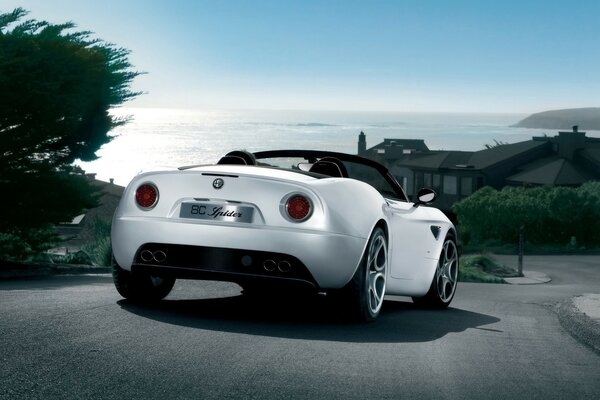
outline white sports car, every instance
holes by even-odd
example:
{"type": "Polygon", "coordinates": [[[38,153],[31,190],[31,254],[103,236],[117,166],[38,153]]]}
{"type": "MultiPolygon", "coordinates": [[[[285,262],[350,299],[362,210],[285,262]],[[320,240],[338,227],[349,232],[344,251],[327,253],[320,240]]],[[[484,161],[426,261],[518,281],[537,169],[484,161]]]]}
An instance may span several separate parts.
{"type": "Polygon", "coordinates": [[[136,301],[160,300],[169,294],[176,279],[204,279],[236,282],[248,293],[267,292],[276,288],[303,288],[337,297],[356,319],[368,321],[378,317],[386,294],[411,296],[416,303],[439,308],[448,307],[455,293],[458,274],[458,258],[455,227],[440,210],[426,206],[437,197],[431,189],[422,189],[415,203],[410,202],[401,187],[385,167],[378,163],[358,156],[332,152],[303,150],[280,150],[252,153],[241,151],[230,152],[215,165],[183,167],[178,169],[144,172],[135,177],[126,189],[113,219],[112,240],[114,258],[113,275],[116,288],[123,297],[136,301]]]}

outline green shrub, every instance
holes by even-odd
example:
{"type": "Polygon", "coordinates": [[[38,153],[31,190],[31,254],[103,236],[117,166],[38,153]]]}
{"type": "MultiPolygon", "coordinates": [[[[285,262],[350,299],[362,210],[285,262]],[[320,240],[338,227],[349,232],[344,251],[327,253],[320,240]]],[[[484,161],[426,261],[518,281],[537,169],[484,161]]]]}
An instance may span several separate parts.
{"type": "Polygon", "coordinates": [[[466,245],[475,245],[490,241],[497,241],[503,243],[517,243],[519,228],[523,225],[527,242],[534,244],[549,244],[562,246],[573,245],[592,247],[600,247],[600,182],[590,182],[578,188],[552,187],[548,186],[531,188],[521,187],[506,187],[499,191],[489,187],[482,188],[471,196],[454,205],[453,210],[457,215],[460,227],[461,239],[466,245]]]}
{"type": "Polygon", "coordinates": [[[459,275],[459,281],[464,282],[498,283],[504,283],[504,281],[501,277],[515,276],[515,271],[514,271],[499,264],[487,257],[482,255],[467,255],[460,258],[459,275]]]}
{"type": "Polygon", "coordinates": [[[91,265],[92,261],[91,257],[84,251],[78,251],[78,252],[66,254],[67,255],[44,255],[49,257],[51,262],[57,264],[64,264],[87,265],[91,265]]]}
{"type": "Polygon", "coordinates": [[[26,229],[22,230],[15,228],[4,232],[0,232],[0,260],[13,261],[30,261],[38,254],[40,254],[53,247],[60,241],[53,228],[49,225],[48,227],[35,229],[26,229]]]}
{"type": "Polygon", "coordinates": [[[90,260],[92,265],[106,266],[110,266],[112,257],[111,236],[110,238],[111,226],[111,221],[107,219],[102,219],[98,218],[91,222],[92,230],[94,234],[94,240],[84,246],[83,251],[89,255],[90,260]]]}

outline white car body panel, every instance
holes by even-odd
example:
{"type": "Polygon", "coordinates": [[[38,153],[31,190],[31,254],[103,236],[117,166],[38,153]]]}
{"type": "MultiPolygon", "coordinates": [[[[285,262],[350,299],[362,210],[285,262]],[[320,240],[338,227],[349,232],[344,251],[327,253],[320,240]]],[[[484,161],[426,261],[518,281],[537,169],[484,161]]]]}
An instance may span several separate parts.
{"type": "Polygon", "coordinates": [[[410,296],[422,296],[427,292],[432,280],[442,247],[443,241],[452,225],[445,215],[437,209],[423,206],[415,207],[413,203],[393,202],[389,208],[389,220],[392,240],[389,245],[390,261],[389,278],[387,282],[387,294],[400,294],[410,296]],[[431,225],[440,227],[439,235],[436,240],[431,230],[431,225]]]}
{"type": "MultiPolygon", "coordinates": [[[[413,203],[387,200],[369,184],[350,178],[320,178],[292,171],[265,167],[230,165],[213,165],[180,170],[149,171],[136,176],[126,189],[113,219],[112,230],[113,253],[116,262],[122,269],[130,271],[142,246],[149,243],[279,253],[295,257],[307,268],[318,290],[339,289],[349,282],[359,265],[371,234],[378,224],[384,226],[388,237],[389,259],[386,294],[420,296],[425,294],[430,287],[444,239],[453,226],[446,216],[437,209],[423,206],[415,207],[413,203]],[[183,202],[201,204],[205,203],[249,207],[254,209],[253,222],[179,218],[183,202]],[[309,198],[313,206],[312,215],[304,222],[292,222],[282,214],[282,200],[291,193],[300,193],[309,198]],[[155,207],[145,211],[136,204],[135,190],[143,183],[151,183],[159,189],[159,200],[155,207]],[[217,177],[223,179],[224,185],[219,189],[212,188],[213,182],[217,177]],[[430,226],[440,227],[438,237],[434,236],[430,226]]],[[[229,275],[241,274],[245,272],[237,271],[229,275]]]]}

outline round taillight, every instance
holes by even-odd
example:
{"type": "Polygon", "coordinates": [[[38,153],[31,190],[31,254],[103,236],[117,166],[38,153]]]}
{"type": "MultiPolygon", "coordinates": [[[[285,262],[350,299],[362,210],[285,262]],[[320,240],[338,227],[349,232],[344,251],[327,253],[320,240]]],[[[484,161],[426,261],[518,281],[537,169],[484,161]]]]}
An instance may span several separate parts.
{"type": "Polygon", "coordinates": [[[289,217],[293,220],[299,222],[307,219],[310,215],[312,207],[310,200],[304,196],[300,195],[293,195],[287,200],[286,205],[286,211],[289,217]]]}
{"type": "Polygon", "coordinates": [[[154,207],[158,201],[158,197],[159,195],[158,190],[155,185],[150,184],[146,183],[139,186],[136,191],[135,196],[136,201],[139,206],[144,209],[149,209],[154,207]]]}

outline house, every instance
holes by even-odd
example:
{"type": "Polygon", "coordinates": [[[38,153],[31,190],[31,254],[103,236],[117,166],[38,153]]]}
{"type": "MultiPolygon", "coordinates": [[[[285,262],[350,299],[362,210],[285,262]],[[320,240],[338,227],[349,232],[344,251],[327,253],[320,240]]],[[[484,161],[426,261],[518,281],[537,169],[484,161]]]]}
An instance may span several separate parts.
{"type": "Polygon", "coordinates": [[[53,253],[62,254],[77,252],[87,243],[93,242],[95,238],[94,224],[99,220],[107,221],[111,221],[113,215],[124,192],[124,187],[114,184],[113,178],[108,182],[101,181],[95,179],[95,174],[86,174],[87,178],[100,190],[101,195],[98,207],[87,210],[82,214],[75,217],[72,221],[60,224],[56,228],[59,237],[65,241],[60,247],[52,250],[53,253]]]}
{"type": "Polygon", "coordinates": [[[499,189],[505,186],[540,185],[579,186],[590,180],[600,180],[600,139],[588,137],[575,126],[571,131],[558,132],[557,136],[534,137],[530,140],[511,144],[505,144],[479,151],[443,151],[429,150],[422,140],[389,139],[369,149],[361,147],[361,140],[367,140],[359,135],[359,154],[383,162],[402,185],[409,196],[414,199],[418,190],[423,187],[433,187],[439,196],[435,206],[448,211],[454,203],[468,196],[483,186],[490,186],[499,189]]]}

